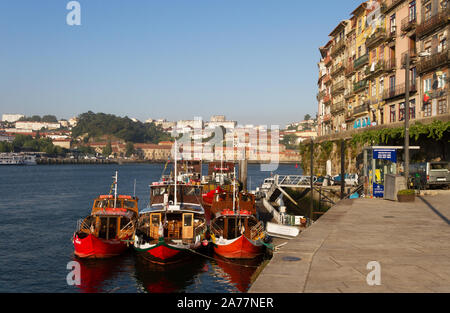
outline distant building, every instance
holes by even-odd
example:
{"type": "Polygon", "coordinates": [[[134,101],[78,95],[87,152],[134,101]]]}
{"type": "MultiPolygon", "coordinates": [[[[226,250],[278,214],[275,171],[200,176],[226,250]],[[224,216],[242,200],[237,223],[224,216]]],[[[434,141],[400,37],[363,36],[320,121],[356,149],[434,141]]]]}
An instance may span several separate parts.
{"type": "Polygon", "coordinates": [[[53,139],[52,141],[53,145],[61,147],[66,149],[70,149],[71,145],[71,139],[53,139]]]}
{"type": "Polygon", "coordinates": [[[12,123],[17,121],[25,116],[21,114],[3,114],[2,117],[2,121],[6,122],[10,122],[12,123]]]}
{"type": "Polygon", "coordinates": [[[60,123],[37,122],[27,122],[23,121],[25,122],[16,122],[15,126],[17,130],[18,129],[22,130],[35,131],[43,129],[41,128],[48,129],[58,129],[61,127],[60,123]]]}

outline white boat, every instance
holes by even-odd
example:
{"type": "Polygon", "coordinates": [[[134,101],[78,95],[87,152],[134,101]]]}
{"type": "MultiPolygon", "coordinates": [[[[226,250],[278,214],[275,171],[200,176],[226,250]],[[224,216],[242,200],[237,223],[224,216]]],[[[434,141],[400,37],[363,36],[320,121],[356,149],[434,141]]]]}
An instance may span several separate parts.
{"type": "Polygon", "coordinates": [[[300,232],[300,230],[298,227],[279,224],[268,222],[267,221],[266,228],[266,233],[271,236],[286,239],[291,239],[297,237],[300,232]]]}
{"type": "Polygon", "coordinates": [[[25,162],[23,156],[19,154],[13,153],[0,153],[0,165],[25,165],[25,162]]]}
{"type": "Polygon", "coordinates": [[[13,153],[0,153],[0,165],[36,165],[36,156],[31,154],[13,153]]]}

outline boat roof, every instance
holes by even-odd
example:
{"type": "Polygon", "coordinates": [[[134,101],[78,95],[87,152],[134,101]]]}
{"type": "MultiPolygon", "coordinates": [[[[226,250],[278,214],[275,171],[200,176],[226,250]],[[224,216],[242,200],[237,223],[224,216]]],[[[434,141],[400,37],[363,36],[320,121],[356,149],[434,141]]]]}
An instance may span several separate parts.
{"type": "MultiPolygon", "coordinates": [[[[170,205],[167,209],[168,212],[184,212],[182,213],[190,212],[195,213],[204,214],[205,212],[202,206],[198,204],[185,203],[174,206],[170,205]]],[[[144,209],[139,212],[139,214],[152,213],[162,212],[166,212],[166,207],[162,204],[155,204],[151,206],[144,209]]]]}

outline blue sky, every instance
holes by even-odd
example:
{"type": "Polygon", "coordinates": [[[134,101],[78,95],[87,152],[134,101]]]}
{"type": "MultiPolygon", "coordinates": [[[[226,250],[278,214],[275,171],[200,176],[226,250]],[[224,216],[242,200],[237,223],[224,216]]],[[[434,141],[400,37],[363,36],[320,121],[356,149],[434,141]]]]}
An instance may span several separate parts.
{"type": "Polygon", "coordinates": [[[315,114],[317,107],[316,99],[318,74],[317,63],[320,57],[318,47],[326,43],[329,34],[339,21],[348,17],[362,1],[238,0],[81,0],[81,26],[67,26],[66,20],[68,0],[1,0],[0,5],[0,113],[21,113],[27,116],[53,114],[60,118],[69,118],[89,110],[137,118],[143,120],[148,118],[189,119],[200,116],[207,121],[211,115],[220,114],[244,124],[284,125],[289,122],[301,120],[306,113],[315,114]]]}

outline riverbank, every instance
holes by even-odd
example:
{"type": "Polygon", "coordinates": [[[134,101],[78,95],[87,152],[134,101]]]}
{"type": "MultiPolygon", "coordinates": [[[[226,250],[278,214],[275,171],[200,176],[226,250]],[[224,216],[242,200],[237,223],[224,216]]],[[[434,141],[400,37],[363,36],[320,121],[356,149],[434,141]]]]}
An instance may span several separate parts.
{"type": "Polygon", "coordinates": [[[315,223],[296,238],[291,240],[274,254],[273,258],[256,279],[249,291],[253,293],[274,293],[325,292],[329,293],[354,292],[450,292],[450,206],[450,191],[441,191],[433,195],[424,195],[417,197],[414,203],[402,203],[377,199],[366,199],[344,200],[335,205],[315,223]],[[370,286],[367,282],[368,275],[374,268],[368,268],[368,262],[376,261],[380,266],[380,285],[370,286]]]}

